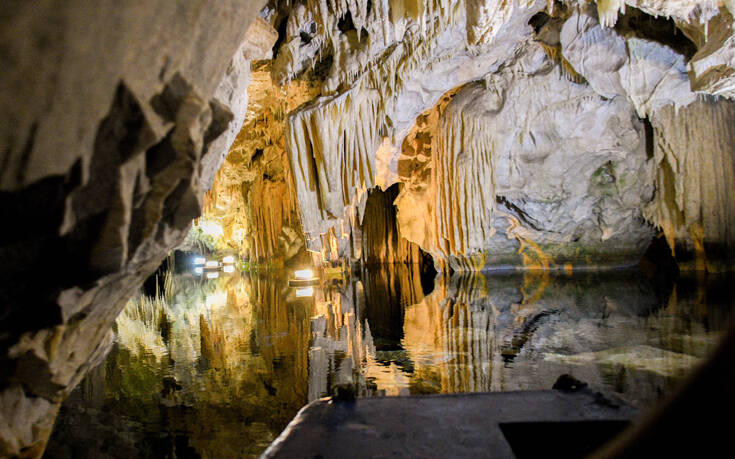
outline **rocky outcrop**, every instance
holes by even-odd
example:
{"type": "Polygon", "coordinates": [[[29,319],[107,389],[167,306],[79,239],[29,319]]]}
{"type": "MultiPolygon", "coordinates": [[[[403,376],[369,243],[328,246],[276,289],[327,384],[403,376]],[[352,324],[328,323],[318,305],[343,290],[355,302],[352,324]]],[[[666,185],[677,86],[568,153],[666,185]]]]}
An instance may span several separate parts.
{"type": "Polygon", "coordinates": [[[6,227],[2,243],[2,325],[0,333],[0,456],[32,457],[41,455],[60,402],[89,369],[104,356],[111,341],[110,327],[130,295],[186,233],[191,220],[201,212],[201,197],[228,144],[248,103],[242,97],[248,66],[241,53],[248,26],[257,14],[259,5],[234,1],[220,2],[120,2],[90,7],[86,2],[72,1],[60,6],[51,2],[7,4],[0,18],[3,77],[0,87],[2,118],[0,125],[0,206],[6,227]]]}

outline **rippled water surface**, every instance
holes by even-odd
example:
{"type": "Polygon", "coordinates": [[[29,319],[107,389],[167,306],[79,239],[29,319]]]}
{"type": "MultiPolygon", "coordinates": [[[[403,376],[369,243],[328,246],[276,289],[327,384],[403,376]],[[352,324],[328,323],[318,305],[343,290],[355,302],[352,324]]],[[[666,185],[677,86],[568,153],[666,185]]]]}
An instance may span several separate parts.
{"type": "Polygon", "coordinates": [[[115,345],[104,363],[92,371],[64,403],[45,457],[240,457],[260,454],[305,403],[326,395],[337,384],[353,383],[362,397],[455,392],[549,389],[560,374],[569,373],[597,388],[612,392],[636,406],[645,407],[660,398],[694,365],[714,348],[728,321],[733,306],[726,279],[680,281],[672,288],[653,285],[639,274],[622,272],[590,275],[556,276],[542,274],[438,277],[424,282],[409,269],[367,272],[336,288],[316,288],[311,297],[297,297],[285,277],[232,275],[207,280],[191,274],[169,275],[157,299],[141,295],[131,301],[117,321],[115,345]]]}

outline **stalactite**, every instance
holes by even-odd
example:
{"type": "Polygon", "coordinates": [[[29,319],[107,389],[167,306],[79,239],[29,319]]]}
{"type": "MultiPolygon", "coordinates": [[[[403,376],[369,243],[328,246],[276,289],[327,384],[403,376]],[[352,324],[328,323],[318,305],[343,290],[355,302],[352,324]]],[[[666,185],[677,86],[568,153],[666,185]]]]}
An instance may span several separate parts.
{"type": "Polygon", "coordinates": [[[449,104],[442,117],[439,133],[435,139],[434,152],[432,156],[432,180],[436,187],[434,246],[445,257],[451,254],[469,256],[482,249],[485,241],[494,235],[495,229],[491,226],[495,200],[495,192],[493,172],[493,142],[492,133],[485,129],[485,119],[475,113],[464,113],[464,105],[470,100],[460,97],[449,104]]]}
{"type": "Polygon", "coordinates": [[[378,130],[377,93],[351,91],[334,98],[322,99],[308,107],[290,115],[286,133],[286,143],[290,158],[294,180],[294,188],[299,201],[302,223],[307,233],[307,245],[310,250],[320,251],[317,236],[340,224],[340,219],[346,217],[346,208],[360,199],[355,199],[374,186],[375,165],[373,152],[378,148],[378,130]]]}
{"type": "Polygon", "coordinates": [[[716,102],[704,99],[676,111],[670,106],[656,112],[651,118],[655,142],[654,155],[657,163],[656,176],[657,193],[652,204],[647,210],[647,218],[662,228],[671,248],[675,250],[677,241],[683,242],[685,248],[695,253],[699,269],[706,267],[712,271],[718,271],[724,267],[721,261],[735,257],[735,178],[735,127],[732,122],[735,112],[735,103],[728,101],[716,102]]]}

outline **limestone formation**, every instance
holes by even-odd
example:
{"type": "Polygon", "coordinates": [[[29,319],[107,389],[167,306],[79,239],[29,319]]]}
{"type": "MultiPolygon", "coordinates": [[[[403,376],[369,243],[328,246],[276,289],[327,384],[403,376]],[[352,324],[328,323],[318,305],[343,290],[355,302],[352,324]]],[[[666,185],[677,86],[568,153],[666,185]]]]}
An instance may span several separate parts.
{"type": "MultiPolygon", "coordinates": [[[[363,235],[358,233],[363,220],[368,190],[400,183],[398,233],[433,255],[437,265],[457,269],[481,269],[524,265],[547,268],[581,265],[603,266],[636,264],[655,229],[669,224],[648,210],[663,192],[654,178],[660,161],[652,157],[653,144],[665,142],[663,131],[650,128],[656,116],[671,108],[676,112],[700,100],[698,91],[727,96],[727,62],[705,88],[699,75],[727,60],[732,21],[727,5],[721,2],[663,2],[647,1],[563,2],[465,2],[401,4],[368,8],[360,2],[299,3],[285,19],[286,32],[272,71],[275,82],[297,81],[308,67],[327,65],[328,75],[318,97],[287,115],[286,140],[296,200],[308,250],[322,253],[322,259],[360,258],[363,235]],[[409,144],[416,141],[415,127],[444,95],[451,107],[422,135],[432,150],[419,153],[409,144]]],[[[714,155],[728,158],[727,146],[716,142],[714,155]]],[[[727,103],[714,98],[707,101],[716,112],[727,103]]],[[[728,181],[718,182],[716,194],[727,195],[728,181]]]]}
{"type": "Polygon", "coordinates": [[[201,197],[223,153],[242,119],[246,105],[247,63],[240,55],[248,27],[260,8],[258,4],[234,1],[122,2],[94,5],[80,0],[59,5],[49,2],[15,2],[4,6],[0,21],[3,77],[0,86],[1,119],[0,124],[0,205],[6,229],[2,243],[2,331],[0,335],[0,456],[35,457],[41,455],[59,404],[89,369],[103,358],[111,342],[110,327],[132,292],[185,235],[192,219],[201,213],[201,197]]]}
{"type": "Polygon", "coordinates": [[[652,234],[641,213],[642,206],[651,200],[653,189],[647,181],[650,166],[646,159],[644,130],[631,104],[623,99],[604,100],[587,86],[571,82],[546,57],[540,46],[512,68],[487,76],[484,82],[467,85],[456,94],[440,115],[439,128],[429,151],[431,172],[427,192],[419,190],[417,195],[407,188],[397,202],[400,218],[407,221],[424,218],[429,227],[402,233],[410,240],[423,243],[422,247],[437,258],[448,260],[454,269],[533,265],[546,268],[567,265],[622,265],[636,263],[647,246],[652,234]]]}

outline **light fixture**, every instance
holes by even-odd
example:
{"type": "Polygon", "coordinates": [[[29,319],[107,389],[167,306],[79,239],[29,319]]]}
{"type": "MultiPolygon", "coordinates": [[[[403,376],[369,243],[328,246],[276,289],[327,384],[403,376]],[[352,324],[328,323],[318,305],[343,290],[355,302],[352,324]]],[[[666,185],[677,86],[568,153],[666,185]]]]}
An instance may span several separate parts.
{"type": "Polygon", "coordinates": [[[195,257],[193,263],[195,265],[201,265],[205,264],[206,260],[204,257],[195,257]]]}
{"type": "Polygon", "coordinates": [[[222,262],[225,264],[233,264],[235,263],[235,259],[234,256],[230,255],[223,257],[222,262]]]}
{"type": "Polygon", "coordinates": [[[202,274],[203,272],[203,267],[199,266],[194,268],[194,273],[197,274],[202,274]]]}
{"type": "Polygon", "coordinates": [[[232,273],[235,271],[235,267],[232,265],[226,265],[221,269],[226,273],[232,273]]]}
{"type": "Polygon", "coordinates": [[[295,291],[296,297],[309,297],[313,296],[314,291],[313,287],[305,287],[301,288],[297,288],[295,291]]]}
{"type": "Polygon", "coordinates": [[[206,274],[206,277],[209,279],[215,279],[219,277],[219,273],[217,272],[210,272],[206,274]]]}
{"type": "Polygon", "coordinates": [[[206,262],[205,266],[208,268],[218,267],[219,266],[219,262],[215,260],[211,260],[206,262]]]}
{"type": "Polygon", "coordinates": [[[294,273],[294,277],[298,279],[310,279],[314,277],[313,272],[312,270],[308,269],[305,269],[301,270],[296,270],[294,273]]]}

